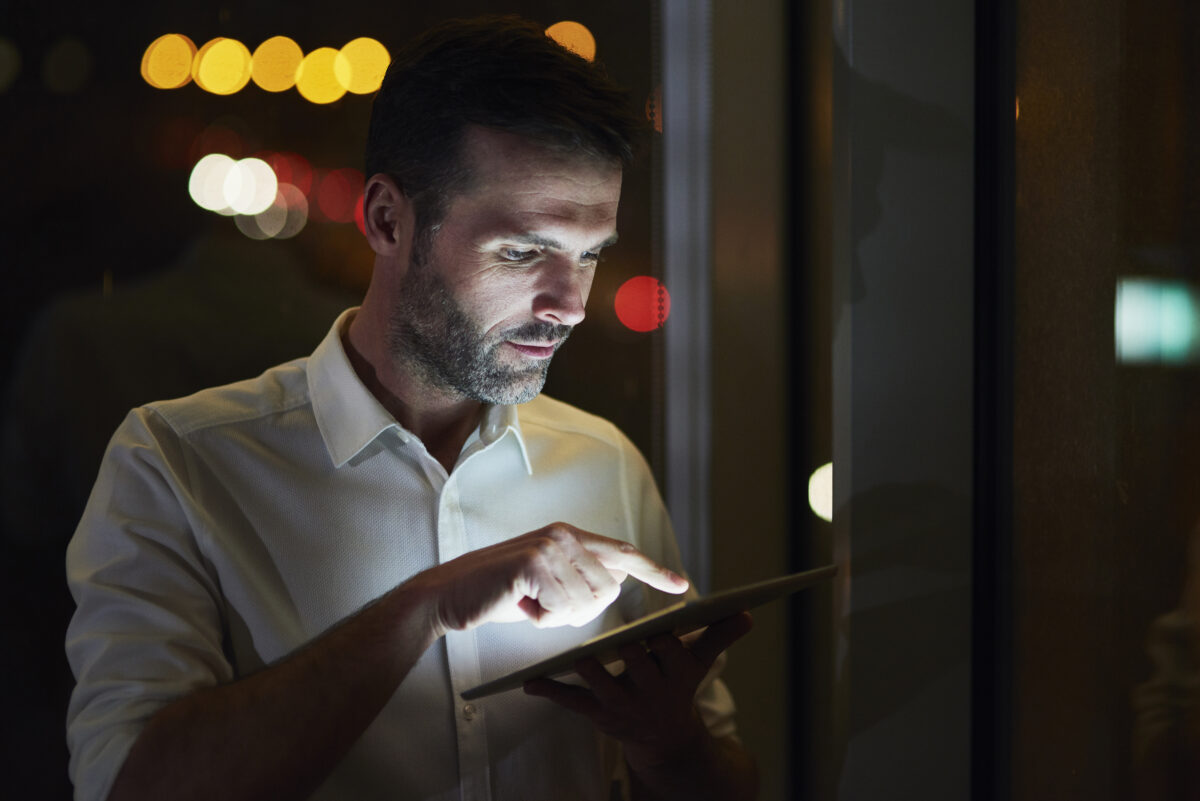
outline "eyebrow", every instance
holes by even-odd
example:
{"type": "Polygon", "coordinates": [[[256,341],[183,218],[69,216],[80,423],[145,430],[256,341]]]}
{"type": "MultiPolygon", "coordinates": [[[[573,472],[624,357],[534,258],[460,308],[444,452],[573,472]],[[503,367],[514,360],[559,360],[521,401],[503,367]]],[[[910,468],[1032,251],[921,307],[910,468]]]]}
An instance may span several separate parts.
{"type": "MultiPolygon", "coordinates": [[[[558,250],[568,250],[561,242],[553,238],[534,234],[518,234],[506,238],[518,244],[528,244],[558,250]]],[[[588,250],[599,250],[616,244],[618,240],[618,234],[614,232],[611,236],[588,250]]]]}

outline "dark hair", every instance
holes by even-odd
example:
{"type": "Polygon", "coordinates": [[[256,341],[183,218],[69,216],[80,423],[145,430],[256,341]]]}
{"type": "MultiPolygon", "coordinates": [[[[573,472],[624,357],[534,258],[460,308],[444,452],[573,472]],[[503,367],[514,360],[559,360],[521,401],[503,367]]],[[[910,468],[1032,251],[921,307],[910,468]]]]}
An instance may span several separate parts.
{"type": "Polygon", "coordinates": [[[550,147],[627,165],[633,158],[634,144],[646,124],[630,109],[627,94],[599,67],[554,42],[536,24],[511,16],[491,16],[468,20],[451,20],[423,33],[395,53],[373,105],[366,150],[366,175],[389,174],[415,205],[418,232],[439,224],[451,197],[469,186],[470,173],[460,154],[467,126],[478,125],[522,135],[550,147]]]}

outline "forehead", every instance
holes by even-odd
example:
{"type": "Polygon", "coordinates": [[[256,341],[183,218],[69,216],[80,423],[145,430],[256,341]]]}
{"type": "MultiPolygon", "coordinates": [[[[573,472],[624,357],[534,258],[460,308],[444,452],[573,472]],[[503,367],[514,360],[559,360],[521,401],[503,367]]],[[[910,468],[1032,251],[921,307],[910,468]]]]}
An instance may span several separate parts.
{"type": "Polygon", "coordinates": [[[468,130],[463,145],[463,157],[471,176],[468,187],[451,200],[448,217],[470,214],[520,219],[529,224],[570,224],[592,228],[614,227],[619,200],[622,172],[619,165],[589,156],[555,151],[518,135],[477,127],[468,130]]]}

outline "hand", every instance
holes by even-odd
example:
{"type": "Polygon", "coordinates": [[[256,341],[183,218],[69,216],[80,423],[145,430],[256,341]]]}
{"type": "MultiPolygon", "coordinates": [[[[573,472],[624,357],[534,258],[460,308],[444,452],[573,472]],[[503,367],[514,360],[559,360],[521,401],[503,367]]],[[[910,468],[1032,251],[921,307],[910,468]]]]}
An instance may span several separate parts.
{"type": "Polygon", "coordinates": [[[526,682],[527,694],[544,697],[568,709],[588,717],[600,731],[621,741],[625,748],[626,759],[634,770],[655,768],[681,757],[708,736],[693,705],[697,689],[720,654],[752,628],[752,618],[744,612],[713,624],[689,644],[667,633],[648,639],[649,652],[640,644],[625,645],[619,652],[625,663],[625,672],[614,677],[595,659],[579,660],[575,669],[590,687],[585,688],[542,678],[526,682]]]}
{"type": "Polygon", "coordinates": [[[621,582],[630,575],[657,589],[678,595],[688,588],[687,580],[650,559],[629,543],[597,535],[563,523],[555,523],[541,529],[468,554],[424,572],[413,581],[432,590],[435,609],[435,630],[438,636],[450,629],[464,630],[489,622],[509,622],[528,619],[538,626],[584,625],[594,619],[619,596],[621,582]]]}

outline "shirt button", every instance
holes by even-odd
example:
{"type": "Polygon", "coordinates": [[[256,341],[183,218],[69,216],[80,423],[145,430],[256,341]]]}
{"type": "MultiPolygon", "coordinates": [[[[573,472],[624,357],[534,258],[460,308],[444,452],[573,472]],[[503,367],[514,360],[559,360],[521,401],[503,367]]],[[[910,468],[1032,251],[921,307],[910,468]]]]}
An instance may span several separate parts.
{"type": "Polygon", "coordinates": [[[478,711],[476,705],[468,703],[463,706],[462,711],[464,718],[469,721],[473,719],[478,711]]]}

